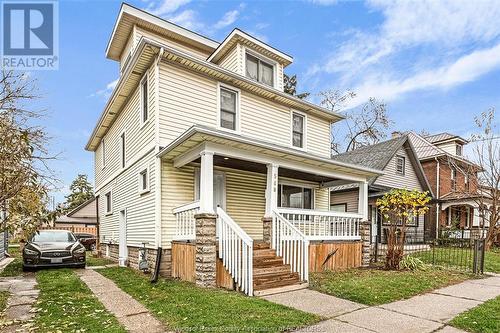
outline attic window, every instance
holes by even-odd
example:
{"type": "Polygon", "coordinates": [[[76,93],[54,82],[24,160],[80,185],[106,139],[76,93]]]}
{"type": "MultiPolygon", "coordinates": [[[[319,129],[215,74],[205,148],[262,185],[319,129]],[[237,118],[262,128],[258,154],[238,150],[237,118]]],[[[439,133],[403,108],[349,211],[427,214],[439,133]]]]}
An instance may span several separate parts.
{"type": "Polygon", "coordinates": [[[274,66],[256,57],[246,53],[246,76],[261,83],[271,86],[274,86],[274,66]]]}
{"type": "Polygon", "coordinates": [[[396,172],[397,174],[404,175],[405,173],[405,157],[403,156],[396,156],[396,172]]]}
{"type": "Polygon", "coordinates": [[[458,145],[457,143],[456,148],[456,155],[458,156],[462,156],[463,148],[463,146],[462,145],[458,145]]]}

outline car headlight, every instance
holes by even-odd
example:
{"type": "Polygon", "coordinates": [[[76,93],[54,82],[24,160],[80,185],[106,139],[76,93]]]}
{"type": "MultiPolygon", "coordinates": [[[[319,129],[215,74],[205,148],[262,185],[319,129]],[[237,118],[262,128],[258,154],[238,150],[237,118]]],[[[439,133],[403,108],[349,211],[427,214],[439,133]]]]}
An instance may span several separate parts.
{"type": "Polygon", "coordinates": [[[24,253],[28,255],[37,255],[40,253],[37,251],[26,248],[24,248],[24,253]]]}
{"type": "Polygon", "coordinates": [[[86,249],[84,248],[86,247],[80,246],[82,247],[75,248],[73,251],[73,253],[80,254],[84,253],[86,249]]]}

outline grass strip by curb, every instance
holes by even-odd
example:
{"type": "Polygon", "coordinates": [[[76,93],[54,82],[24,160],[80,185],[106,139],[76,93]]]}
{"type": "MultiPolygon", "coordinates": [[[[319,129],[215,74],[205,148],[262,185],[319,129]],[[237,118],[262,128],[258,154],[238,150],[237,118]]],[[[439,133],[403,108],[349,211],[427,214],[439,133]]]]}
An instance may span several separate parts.
{"type": "Polygon", "coordinates": [[[101,332],[118,333],[125,332],[125,329],[120,325],[115,317],[107,311],[92,292],[79,278],[71,269],[51,269],[36,272],[36,277],[40,294],[36,306],[38,310],[36,320],[37,332],[101,332]]]}
{"type": "Polygon", "coordinates": [[[320,318],[314,315],[306,313],[254,297],[247,297],[240,293],[218,289],[206,289],[197,287],[191,283],[174,280],[161,279],[155,284],[150,283],[148,277],[139,272],[124,268],[113,267],[98,270],[99,273],[112,280],[122,289],[144,305],[161,321],[169,328],[185,332],[231,332],[235,331],[248,332],[279,332],[316,323],[320,318]]]}
{"type": "Polygon", "coordinates": [[[463,329],[471,332],[480,333],[495,333],[500,332],[500,296],[499,296],[465,312],[454,318],[449,324],[457,328],[463,329]]]}

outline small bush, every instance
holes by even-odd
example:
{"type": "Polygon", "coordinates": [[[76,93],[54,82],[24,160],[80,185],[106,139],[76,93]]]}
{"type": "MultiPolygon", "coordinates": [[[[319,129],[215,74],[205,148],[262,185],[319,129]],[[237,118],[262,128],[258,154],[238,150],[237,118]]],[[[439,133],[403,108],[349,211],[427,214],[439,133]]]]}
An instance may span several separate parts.
{"type": "Polygon", "coordinates": [[[403,258],[400,262],[400,268],[403,269],[415,271],[416,270],[425,270],[425,265],[423,261],[421,259],[406,255],[403,258]]]}

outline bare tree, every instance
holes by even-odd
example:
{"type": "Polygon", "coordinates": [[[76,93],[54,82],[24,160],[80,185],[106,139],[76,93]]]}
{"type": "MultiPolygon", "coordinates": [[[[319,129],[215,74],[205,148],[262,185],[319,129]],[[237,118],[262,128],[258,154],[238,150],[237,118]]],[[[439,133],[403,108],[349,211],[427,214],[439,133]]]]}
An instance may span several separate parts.
{"type": "MultiPolygon", "coordinates": [[[[339,127],[334,131],[331,132],[331,146],[333,154],[338,154],[356,149],[360,147],[377,143],[386,137],[386,133],[392,124],[387,114],[387,105],[374,98],[370,98],[369,101],[358,108],[350,110],[344,113],[346,119],[342,123],[344,127],[339,127]]],[[[341,92],[337,90],[327,90],[318,95],[322,98],[321,105],[330,110],[336,112],[342,112],[349,101],[357,95],[351,91],[341,92]]]]}
{"type": "MultiPolygon", "coordinates": [[[[5,213],[9,208],[9,201],[25,194],[29,189],[41,196],[45,196],[48,190],[56,184],[56,180],[47,162],[57,157],[49,155],[48,147],[49,138],[44,129],[34,124],[45,112],[30,110],[26,106],[31,106],[36,98],[34,80],[24,73],[2,70],[0,80],[0,210],[5,213]]],[[[9,229],[4,222],[0,229],[9,229]]]]}
{"type": "Polygon", "coordinates": [[[464,177],[467,181],[457,183],[456,191],[460,193],[475,203],[475,208],[479,212],[480,229],[486,230],[486,249],[490,248],[495,240],[500,236],[500,132],[495,123],[495,109],[492,108],[487,111],[482,113],[474,118],[476,124],[479,131],[480,132],[471,136],[472,150],[470,158],[475,163],[467,163],[458,159],[448,158],[448,164],[464,177]]]}

